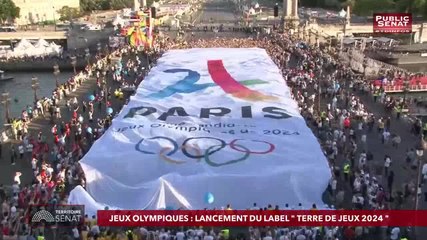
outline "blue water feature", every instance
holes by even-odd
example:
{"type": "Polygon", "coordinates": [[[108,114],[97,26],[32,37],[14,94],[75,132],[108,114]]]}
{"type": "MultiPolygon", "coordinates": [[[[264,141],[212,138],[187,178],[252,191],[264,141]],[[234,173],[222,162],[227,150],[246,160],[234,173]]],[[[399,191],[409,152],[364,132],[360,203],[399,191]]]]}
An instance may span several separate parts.
{"type": "MultiPolygon", "coordinates": [[[[6,73],[6,75],[14,77],[14,80],[8,81],[0,81],[0,93],[3,93],[5,91],[9,93],[11,99],[10,106],[10,113],[12,117],[16,117],[20,116],[22,110],[28,105],[33,103],[34,99],[34,95],[33,91],[31,87],[31,80],[33,76],[37,77],[39,81],[39,89],[37,93],[39,98],[47,96],[51,96],[56,84],[55,81],[55,76],[51,73],[48,72],[44,73],[39,72],[35,73],[28,72],[30,73],[6,73]]],[[[61,83],[66,81],[74,74],[71,72],[61,72],[59,79],[61,83]]],[[[3,104],[0,107],[0,126],[3,126],[5,119],[5,110],[3,104]]]]}

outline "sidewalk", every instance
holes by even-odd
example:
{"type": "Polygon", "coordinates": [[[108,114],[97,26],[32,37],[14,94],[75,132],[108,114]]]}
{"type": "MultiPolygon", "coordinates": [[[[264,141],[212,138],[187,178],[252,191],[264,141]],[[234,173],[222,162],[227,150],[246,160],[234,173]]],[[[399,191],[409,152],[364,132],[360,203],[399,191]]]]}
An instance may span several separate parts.
{"type": "MultiPolygon", "coordinates": [[[[31,153],[25,153],[23,159],[16,159],[16,165],[11,165],[10,149],[13,143],[3,143],[2,155],[0,159],[0,184],[9,185],[13,184],[13,179],[17,171],[22,172],[21,181],[23,186],[32,182],[33,180],[33,175],[30,160],[31,162],[31,153]]],[[[97,89],[96,78],[92,77],[82,83],[82,84],[75,92],[71,92],[69,97],[65,97],[59,103],[61,111],[61,119],[55,122],[59,125],[62,121],[69,122],[72,117],[72,112],[69,111],[66,106],[66,100],[76,97],[80,104],[84,101],[88,102],[88,97],[97,89]]],[[[51,151],[53,144],[53,136],[51,132],[52,125],[49,117],[38,116],[40,117],[32,120],[29,126],[28,132],[32,137],[36,138],[38,133],[41,132],[46,137],[51,151]]],[[[106,115],[106,109],[104,103],[100,111],[96,105],[93,117],[94,121],[93,123],[89,124],[86,119],[88,119],[88,112],[84,113],[84,114],[79,111],[85,119],[85,123],[92,127],[96,126],[96,119],[103,119],[106,115]]],[[[111,106],[116,114],[119,111],[123,105],[125,100],[118,100],[112,95],[110,98],[111,106]]],[[[107,76],[107,86],[111,89],[110,93],[120,85],[113,80],[110,72],[107,76]]],[[[15,149],[17,150],[17,145],[15,145],[15,149]]],[[[128,98],[126,95],[124,99],[128,98]]]]}

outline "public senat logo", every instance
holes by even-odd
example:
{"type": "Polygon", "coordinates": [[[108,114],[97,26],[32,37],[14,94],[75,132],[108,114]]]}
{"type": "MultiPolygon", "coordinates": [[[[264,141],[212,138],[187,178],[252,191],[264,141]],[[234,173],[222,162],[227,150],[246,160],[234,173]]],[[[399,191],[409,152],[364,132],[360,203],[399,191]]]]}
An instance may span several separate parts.
{"type": "Polygon", "coordinates": [[[377,13],[372,17],[374,17],[373,28],[374,33],[412,33],[412,14],[410,13],[377,13]]]}
{"type": "Polygon", "coordinates": [[[188,75],[174,84],[163,89],[156,93],[151,93],[148,97],[161,99],[169,97],[177,93],[184,94],[192,93],[198,91],[211,87],[219,86],[224,92],[237,98],[249,101],[270,101],[277,100],[277,97],[267,95],[255,90],[253,90],[247,87],[248,86],[268,83],[268,82],[256,79],[254,80],[250,80],[238,81],[231,76],[224,66],[223,61],[221,60],[209,60],[207,63],[208,71],[214,83],[197,84],[200,79],[201,75],[195,71],[187,69],[170,69],[163,72],[169,73],[187,73],[188,75]]]}
{"type": "Polygon", "coordinates": [[[28,218],[28,223],[33,227],[70,227],[79,226],[84,223],[84,205],[30,205],[27,218],[28,218]]]}

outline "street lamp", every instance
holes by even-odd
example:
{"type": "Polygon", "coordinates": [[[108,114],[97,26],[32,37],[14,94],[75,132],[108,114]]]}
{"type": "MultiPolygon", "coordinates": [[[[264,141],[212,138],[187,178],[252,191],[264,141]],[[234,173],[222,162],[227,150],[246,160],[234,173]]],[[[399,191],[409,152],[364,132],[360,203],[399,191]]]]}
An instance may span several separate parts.
{"type": "Polygon", "coordinates": [[[407,95],[410,89],[410,81],[408,76],[405,76],[404,81],[404,88],[403,90],[404,94],[403,103],[407,103],[406,102],[407,95]]]}
{"type": "Polygon", "coordinates": [[[86,48],[85,51],[85,55],[87,62],[88,65],[90,65],[90,52],[89,48],[86,48]]]}
{"type": "Polygon", "coordinates": [[[3,92],[1,96],[1,102],[4,106],[5,112],[5,123],[9,123],[10,115],[10,111],[9,107],[10,101],[11,100],[9,96],[9,93],[7,92],[3,92]]]}
{"type": "Polygon", "coordinates": [[[109,48],[108,44],[105,44],[105,55],[107,56],[109,53],[109,48]]]}
{"type": "Polygon", "coordinates": [[[302,38],[305,43],[306,40],[306,25],[303,26],[302,38]]]}
{"type": "Polygon", "coordinates": [[[32,84],[31,86],[34,92],[34,102],[36,103],[38,99],[37,95],[37,91],[39,88],[39,83],[38,78],[33,76],[31,80],[32,80],[32,84]]]}
{"type": "Polygon", "coordinates": [[[102,49],[101,44],[99,41],[97,44],[97,50],[98,54],[100,54],[102,49]]]}
{"type": "Polygon", "coordinates": [[[74,74],[76,74],[76,67],[77,61],[76,56],[72,56],[70,57],[71,61],[71,64],[73,67],[74,74]]]}
{"type": "Polygon", "coordinates": [[[319,47],[319,35],[318,31],[316,31],[315,40],[315,46],[318,47],[319,47]]]}
{"type": "Polygon", "coordinates": [[[58,78],[60,73],[59,66],[56,62],[55,65],[53,67],[54,70],[53,73],[55,77],[56,87],[59,88],[59,80],[58,78]]]}
{"type": "Polygon", "coordinates": [[[107,80],[107,72],[106,68],[103,68],[102,74],[103,76],[104,84],[104,88],[105,104],[107,110],[108,96],[107,80]]]}
{"type": "Polygon", "coordinates": [[[56,19],[55,6],[51,7],[53,8],[53,15],[54,27],[55,33],[57,29],[56,23],[56,19]]]}
{"type": "Polygon", "coordinates": [[[415,210],[419,209],[418,208],[418,201],[419,203],[418,194],[418,188],[420,184],[421,180],[420,181],[421,175],[422,159],[424,152],[425,149],[423,141],[423,137],[421,137],[418,144],[416,148],[416,153],[418,157],[418,161],[417,172],[418,170],[417,177],[417,186],[416,184],[417,190],[415,204],[415,210]]]}
{"type": "Polygon", "coordinates": [[[343,34],[341,39],[340,52],[342,52],[344,43],[344,38],[346,34],[347,18],[347,12],[343,9],[339,12],[339,16],[342,20],[343,24],[343,34]]]}

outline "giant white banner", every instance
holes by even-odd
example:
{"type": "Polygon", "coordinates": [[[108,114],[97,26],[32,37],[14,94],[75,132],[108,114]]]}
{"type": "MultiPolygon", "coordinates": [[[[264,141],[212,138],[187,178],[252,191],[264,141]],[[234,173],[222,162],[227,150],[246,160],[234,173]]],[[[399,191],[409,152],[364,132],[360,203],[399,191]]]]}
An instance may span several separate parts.
{"type": "Polygon", "coordinates": [[[88,213],[107,205],[111,208],[134,209],[155,209],[172,208],[199,209],[225,206],[229,203],[235,209],[245,209],[256,203],[260,206],[289,204],[310,206],[314,203],[323,205],[322,194],[326,188],[331,175],[327,162],[316,139],[299,113],[297,104],[291,97],[290,90],[284,81],[278,68],[263,49],[200,49],[174,50],[166,52],[139,87],[137,92],[114,120],[112,126],[94,145],[80,162],[86,174],[87,194],[81,186],[72,191],[69,200],[72,204],[85,204],[88,213]]]}

